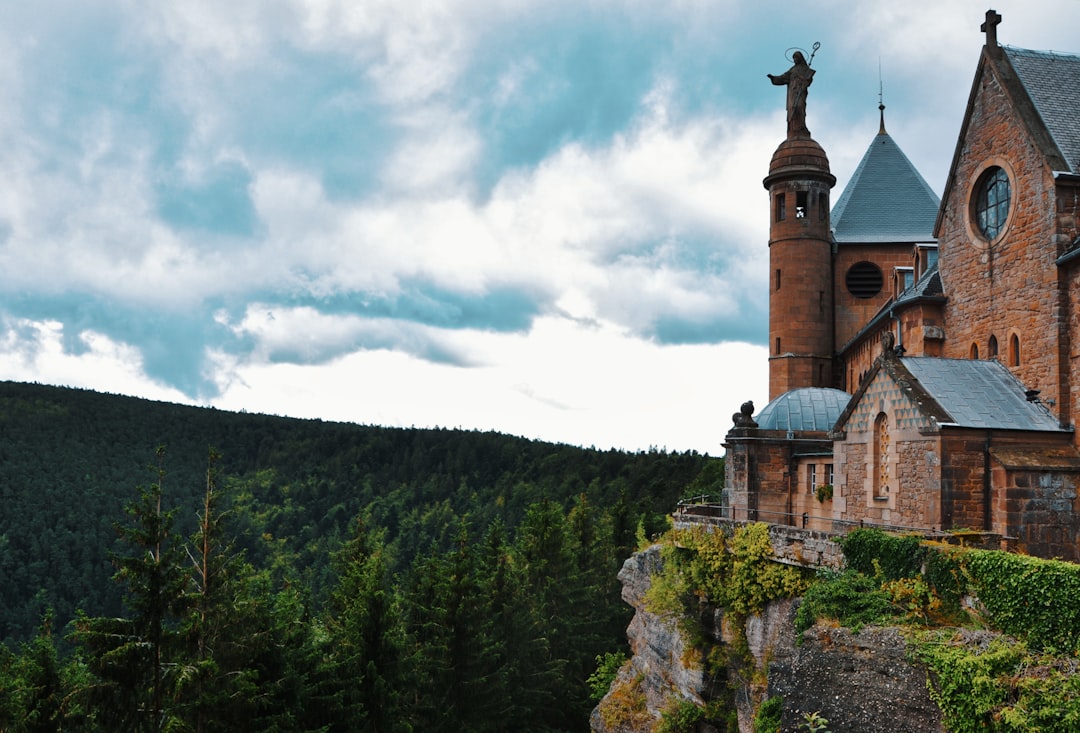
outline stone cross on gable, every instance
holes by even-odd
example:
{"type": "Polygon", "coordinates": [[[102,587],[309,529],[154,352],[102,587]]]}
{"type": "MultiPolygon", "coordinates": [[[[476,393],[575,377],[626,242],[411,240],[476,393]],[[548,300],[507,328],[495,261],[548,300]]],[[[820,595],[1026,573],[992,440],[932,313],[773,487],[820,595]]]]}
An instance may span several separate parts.
{"type": "Polygon", "coordinates": [[[997,33],[997,26],[1002,22],[1002,16],[992,9],[986,11],[986,18],[984,23],[980,25],[980,30],[986,34],[986,46],[992,50],[998,48],[997,33]]]}

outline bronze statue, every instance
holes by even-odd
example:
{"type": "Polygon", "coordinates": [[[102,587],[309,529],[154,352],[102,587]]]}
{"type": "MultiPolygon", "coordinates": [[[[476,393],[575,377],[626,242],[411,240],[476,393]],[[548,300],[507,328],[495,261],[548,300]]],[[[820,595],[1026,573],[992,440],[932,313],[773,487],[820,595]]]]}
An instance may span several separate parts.
{"type": "Polygon", "coordinates": [[[807,91],[812,82],[815,71],[810,67],[801,51],[796,51],[793,55],[793,65],[789,70],[780,75],[767,74],[773,85],[787,85],[787,110],[788,134],[789,138],[801,135],[809,136],[809,131],[806,125],[806,103],[807,91]]]}

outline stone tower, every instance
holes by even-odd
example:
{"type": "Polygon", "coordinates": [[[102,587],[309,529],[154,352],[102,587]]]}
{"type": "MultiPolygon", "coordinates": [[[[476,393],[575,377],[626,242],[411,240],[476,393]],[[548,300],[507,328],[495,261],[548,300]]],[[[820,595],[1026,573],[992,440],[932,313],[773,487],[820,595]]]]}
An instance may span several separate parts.
{"type": "Polygon", "coordinates": [[[770,263],[769,338],[770,360],[769,400],[798,387],[833,387],[834,315],[829,192],[836,182],[823,149],[811,136],[805,124],[806,93],[814,73],[801,53],[795,52],[793,66],[782,75],[769,77],[775,85],[787,85],[788,130],[786,139],[773,154],[768,176],[762,181],[770,196],[770,263]]]}

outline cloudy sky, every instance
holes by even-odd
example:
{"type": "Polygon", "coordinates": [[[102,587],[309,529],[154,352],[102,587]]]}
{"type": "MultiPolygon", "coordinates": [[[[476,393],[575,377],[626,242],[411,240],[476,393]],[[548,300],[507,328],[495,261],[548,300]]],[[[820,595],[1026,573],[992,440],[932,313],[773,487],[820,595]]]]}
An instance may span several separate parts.
{"type": "MultiPolygon", "coordinates": [[[[843,0],[815,3],[607,0],[41,0],[7,4],[0,30],[0,379],[35,381],[228,409],[386,425],[477,428],[602,448],[694,450],[715,454],[740,402],[767,398],[767,198],[761,185],[772,151],[784,136],[784,93],[764,76],[786,70],[791,49],[819,43],[807,119],[843,186],[877,130],[879,64],[889,132],[940,193],[981,45],[986,0],[843,0]]],[[[1073,0],[999,2],[1001,42],[1028,48],[1079,51],[1080,5],[1073,0]]]]}

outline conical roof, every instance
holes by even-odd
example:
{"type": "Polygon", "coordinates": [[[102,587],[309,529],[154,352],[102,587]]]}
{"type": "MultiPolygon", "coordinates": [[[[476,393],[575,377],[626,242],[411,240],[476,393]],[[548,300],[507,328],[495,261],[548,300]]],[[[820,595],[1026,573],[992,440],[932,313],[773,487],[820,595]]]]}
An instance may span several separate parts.
{"type": "Polygon", "coordinates": [[[933,231],[940,200],[892,138],[883,129],[873,140],[831,213],[831,221],[835,241],[842,243],[901,243],[934,242],[933,231]]]}

